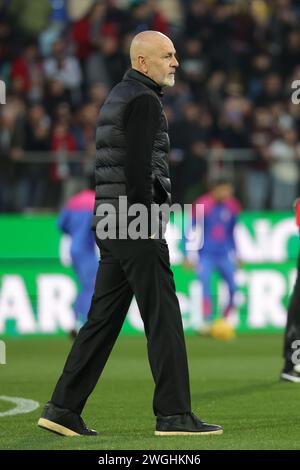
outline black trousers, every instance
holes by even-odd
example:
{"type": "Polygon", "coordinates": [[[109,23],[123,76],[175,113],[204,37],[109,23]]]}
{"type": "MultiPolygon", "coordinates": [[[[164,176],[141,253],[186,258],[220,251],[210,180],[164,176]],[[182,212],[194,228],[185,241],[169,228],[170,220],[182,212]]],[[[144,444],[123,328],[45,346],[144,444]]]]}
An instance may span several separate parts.
{"type": "MultiPolygon", "coordinates": [[[[299,344],[293,348],[292,346],[294,341],[296,340],[300,341],[300,256],[298,257],[297,276],[296,281],[291,299],[289,305],[288,310],[287,323],[285,331],[284,340],[284,347],[285,369],[292,369],[295,364],[292,360],[292,356],[299,348],[299,344]]],[[[299,355],[296,357],[299,358],[299,355]]]]}
{"type": "Polygon", "coordinates": [[[153,404],[154,414],[166,415],[189,412],[191,408],[188,367],[181,315],[170,264],[168,246],[164,240],[132,240],[97,240],[101,253],[101,260],[96,281],[95,289],[87,321],[78,334],[68,357],[62,374],[56,386],[51,400],[55,405],[72,410],[80,414],[89,396],[95,387],[121,329],[134,293],[143,320],[147,340],[148,356],[155,385],[153,404]]]}

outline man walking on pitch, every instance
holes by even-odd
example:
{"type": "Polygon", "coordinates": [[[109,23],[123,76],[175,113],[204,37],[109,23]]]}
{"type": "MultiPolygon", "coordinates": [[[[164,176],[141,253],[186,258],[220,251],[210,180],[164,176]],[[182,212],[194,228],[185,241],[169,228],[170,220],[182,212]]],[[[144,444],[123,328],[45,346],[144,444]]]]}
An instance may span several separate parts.
{"type": "Polygon", "coordinates": [[[155,385],[153,408],[156,419],[156,435],[191,435],[222,434],[222,426],[206,424],[191,412],[188,366],[181,316],[169,259],[168,246],[161,233],[165,225],[166,217],[157,217],[155,229],[151,225],[146,237],[124,237],[124,227],[126,230],[132,217],[128,214],[120,220],[119,215],[123,216],[120,198],[126,198],[130,210],[134,204],[142,204],[149,215],[153,205],[170,204],[170,183],[168,165],[169,144],[166,119],[161,105],[162,87],[174,85],[175,73],[178,64],[173,43],[168,37],[155,31],[144,31],[133,38],[130,51],[132,68],[127,71],[122,81],[113,88],[101,109],[96,135],[96,189],[95,212],[96,240],[101,252],[101,260],[87,323],[81,328],[66,362],[63,372],[38,424],[42,427],[63,435],[96,435],[96,431],[87,428],[80,415],[85,404],[100,376],[120,331],[134,294],[144,323],[147,338],[148,356],[155,385]],[[103,228],[104,211],[108,221],[105,232],[103,228]]]}

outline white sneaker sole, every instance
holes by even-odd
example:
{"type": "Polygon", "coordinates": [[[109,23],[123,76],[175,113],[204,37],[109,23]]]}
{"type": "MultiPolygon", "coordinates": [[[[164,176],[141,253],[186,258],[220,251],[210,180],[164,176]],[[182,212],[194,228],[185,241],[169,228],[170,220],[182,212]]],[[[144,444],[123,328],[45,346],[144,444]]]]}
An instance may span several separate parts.
{"type": "Polygon", "coordinates": [[[77,436],[81,436],[81,435],[75,432],[70,429],[44,418],[40,418],[38,422],[38,426],[61,435],[64,436],[72,437],[77,436]]]}
{"type": "Polygon", "coordinates": [[[291,375],[290,375],[287,373],[282,373],[280,377],[281,377],[282,381],[283,380],[289,381],[295,383],[300,383],[300,377],[295,377],[291,375]]]}
{"type": "Polygon", "coordinates": [[[200,435],[219,435],[223,434],[223,430],[221,428],[221,430],[202,432],[197,432],[177,431],[155,431],[155,436],[184,436],[188,435],[190,436],[195,435],[199,436],[200,435]]]}

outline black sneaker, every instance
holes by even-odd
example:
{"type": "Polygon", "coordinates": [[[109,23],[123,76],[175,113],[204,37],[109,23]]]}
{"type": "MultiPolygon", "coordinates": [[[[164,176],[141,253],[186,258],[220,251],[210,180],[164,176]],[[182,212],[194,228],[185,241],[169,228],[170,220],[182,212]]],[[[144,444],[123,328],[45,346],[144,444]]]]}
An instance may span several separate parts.
{"type": "Polygon", "coordinates": [[[158,415],[157,420],[155,434],[157,436],[164,436],[187,435],[198,435],[223,434],[223,429],[220,425],[208,424],[202,421],[192,413],[185,413],[181,414],[166,416],[158,415]]]}
{"type": "Polygon", "coordinates": [[[66,436],[78,436],[82,435],[87,436],[95,436],[99,434],[94,430],[88,429],[80,415],[75,413],[70,410],[57,407],[50,402],[48,402],[45,406],[44,410],[41,417],[38,422],[38,426],[61,435],[66,436]]]}
{"type": "Polygon", "coordinates": [[[293,368],[294,369],[286,370],[288,369],[283,369],[280,375],[281,380],[288,381],[295,383],[300,383],[300,372],[299,372],[293,368]]]}

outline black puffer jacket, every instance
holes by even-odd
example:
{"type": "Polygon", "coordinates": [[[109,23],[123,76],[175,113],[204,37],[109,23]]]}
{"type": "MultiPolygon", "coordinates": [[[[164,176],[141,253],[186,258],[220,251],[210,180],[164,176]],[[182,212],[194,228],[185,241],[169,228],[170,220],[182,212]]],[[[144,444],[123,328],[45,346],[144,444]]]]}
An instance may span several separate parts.
{"type": "Polygon", "coordinates": [[[95,171],[96,189],[94,227],[101,218],[98,214],[101,206],[106,203],[112,204],[118,214],[119,210],[119,196],[126,196],[126,182],[124,168],[124,164],[126,153],[126,144],[124,128],[124,116],[127,105],[139,95],[150,94],[158,101],[161,109],[161,115],[160,126],[155,138],[152,154],[152,192],[153,202],[159,204],[171,204],[171,189],[168,164],[169,142],[166,119],[159,96],[162,94],[159,87],[150,79],[131,68],[125,74],[123,80],[112,89],[101,109],[96,131],[96,152],[95,171]]]}

